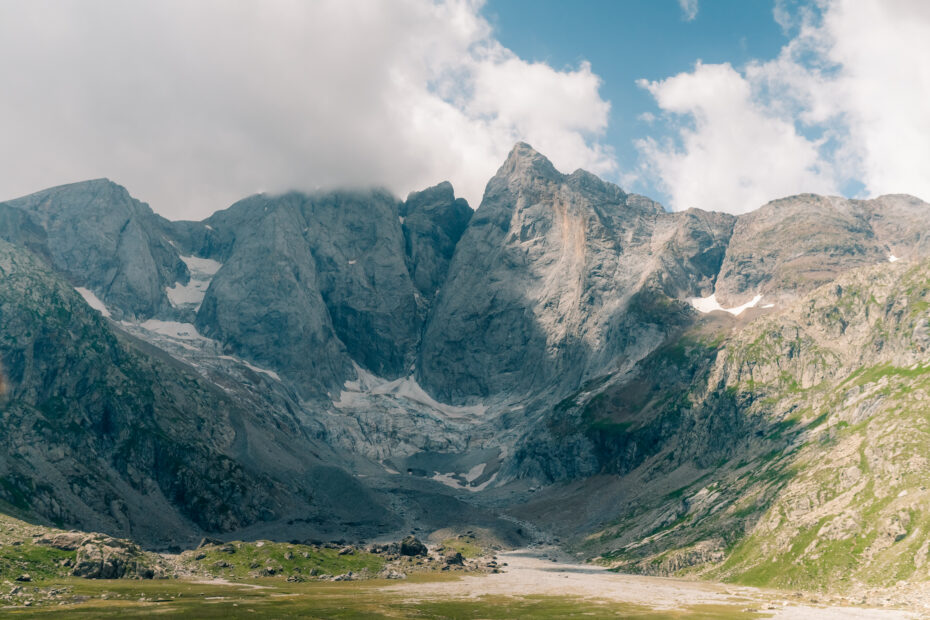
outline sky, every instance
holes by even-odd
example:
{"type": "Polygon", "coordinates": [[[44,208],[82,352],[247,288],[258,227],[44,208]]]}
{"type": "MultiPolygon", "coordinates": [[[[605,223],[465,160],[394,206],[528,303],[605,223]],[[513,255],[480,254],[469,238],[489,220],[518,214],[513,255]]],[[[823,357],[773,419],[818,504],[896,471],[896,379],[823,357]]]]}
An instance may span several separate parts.
{"type": "Polygon", "coordinates": [[[676,210],[693,207],[741,214],[782,196],[810,191],[864,198],[892,192],[930,196],[930,1],[903,0],[485,0],[0,0],[0,200],[64,183],[107,176],[170,219],[200,219],[252,193],[383,185],[400,197],[446,179],[476,208],[487,183],[516,141],[527,141],[567,173],[581,167],[676,210]]]}

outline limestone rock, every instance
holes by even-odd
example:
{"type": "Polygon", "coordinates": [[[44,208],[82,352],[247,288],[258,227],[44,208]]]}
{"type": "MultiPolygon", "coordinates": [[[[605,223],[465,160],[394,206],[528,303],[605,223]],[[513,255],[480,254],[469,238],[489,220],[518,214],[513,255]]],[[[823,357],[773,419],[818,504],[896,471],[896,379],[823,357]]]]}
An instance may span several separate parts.
{"type": "Polygon", "coordinates": [[[137,545],[124,541],[103,536],[96,536],[83,542],[79,548],[72,575],[88,579],[110,579],[131,578],[152,579],[160,574],[137,545]]]}
{"type": "Polygon", "coordinates": [[[666,283],[669,291],[691,291],[707,288],[727,233],[728,218],[723,218],[719,230],[702,238],[675,232],[675,228],[714,218],[683,218],[665,213],[660,205],[644,197],[632,195],[581,170],[569,175],[560,174],[547,159],[525,144],[518,144],[488,185],[481,204],[457,246],[445,284],[437,300],[423,338],[418,369],[421,385],[444,402],[462,402],[504,394],[511,399],[552,391],[563,394],[613,367],[619,357],[638,357],[659,343],[666,319],[654,311],[655,281],[666,283]],[[667,246],[687,248],[690,258],[670,258],[665,265],[656,257],[667,246]],[[695,277],[680,275],[695,264],[701,265],[695,277]],[[667,277],[656,276],[665,268],[667,277]]]}
{"type": "Polygon", "coordinates": [[[930,225],[930,206],[909,196],[887,196],[865,201],[803,194],[773,201],[737,219],[716,286],[717,299],[725,307],[737,306],[762,293],[768,301],[788,300],[833,280],[844,271],[904,258],[915,259],[927,255],[930,245],[927,230],[930,225]]]}
{"type": "Polygon", "coordinates": [[[456,199],[451,184],[444,182],[430,188],[410,194],[399,210],[403,225],[407,265],[414,283],[421,295],[431,301],[442,287],[457,244],[465,230],[473,212],[464,199],[456,199]]]}
{"type": "Polygon", "coordinates": [[[425,556],[429,553],[427,547],[413,535],[409,535],[400,542],[399,555],[415,557],[420,556],[425,556]]]}
{"type": "MultiPolygon", "coordinates": [[[[186,266],[164,233],[165,220],[154,214],[148,206],[132,198],[124,188],[105,179],[99,179],[50,189],[5,203],[6,207],[16,209],[29,215],[33,223],[44,230],[47,238],[47,253],[56,269],[68,275],[77,284],[94,291],[117,318],[132,317],[148,318],[171,308],[164,290],[178,281],[186,283],[189,276],[186,266]]],[[[26,230],[33,240],[24,244],[35,246],[36,230],[26,230]]]]}

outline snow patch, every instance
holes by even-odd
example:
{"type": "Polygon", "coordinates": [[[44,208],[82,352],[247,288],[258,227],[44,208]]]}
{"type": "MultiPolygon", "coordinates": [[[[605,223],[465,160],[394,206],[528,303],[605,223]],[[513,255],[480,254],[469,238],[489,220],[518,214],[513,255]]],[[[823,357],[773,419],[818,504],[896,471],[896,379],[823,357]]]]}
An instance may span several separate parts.
{"type": "Polygon", "coordinates": [[[765,309],[769,309],[774,307],[775,305],[774,303],[770,303],[768,304],[767,304],[760,306],[760,308],[765,309]]]}
{"type": "MultiPolygon", "coordinates": [[[[461,484],[455,476],[460,476],[453,472],[442,474],[435,471],[431,479],[441,483],[452,488],[464,490],[475,493],[483,490],[496,480],[497,476],[496,472],[487,480],[482,484],[473,486],[470,484],[471,480],[468,480],[469,484],[465,485],[461,484]]],[[[483,470],[484,464],[480,465],[483,470]]],[[[474,467],[469,473],[475,469],[474,467]]]]}
{"type": "Polygon", "coordinates": [[[761,294],[757,295],[750,301],[740,306],[732,308],[724,308],[718,303],[714,293],[708,297],[704,298],[689,298],[688,301],[695,309],[702,313],[709,313],[715,311],[724,311],[736,316],[740,315],[743,311],[756,306],[763,297],[761,294]]]}
{"type": "Polygon", "coordinates": [[[190,271],[197,274],[201,274],[212,277],[222,267],[222,263],[215,260],[191,256],[180,256],[181,260],[187,265],[190,271]]]}
{"type": "Polygon", "coordinates": [[[357,379],[345,382],[338,401],[333,401],[336,408],[343,409],[367,405],[370,395],[391,396],[407,400],[423,405],[441,413],[450,418],[460,418],[483,415],[488,408],[483,405],[461,406],[454,406],[441,403],[433,399],[417,382],[413,376],[388,381],[373,374],[355,364],[357,379]]]}
{"type": "Polygon", "coordinates": [[[93,309],[97,311],[105,317],[110,317],[111,315],[109,311],[105,305],[93,292],[86,288],[82,287],[76,287],[75,289],[84,299],[87,304],[93,309]]]}
{"type": "Polygon", "coordinates": [[[280,382],[281,380],[280,376],[275,372],[271,370],[258,367],[240,358],[229,355],[220,355],[219,358],[224,359],[238,363],[254,371],[255,372],[262,373],[280,382]]]}
{"type": "MultiPolygon", "coordinates": [[[[188,351],[199,353],[208,352],[210,358],[229,361],[266,375],[280,382],[280,377],[276,372],[256,366],[236,356],[220,354],[223,345],[212,339],[201,335],[193,324],[154,319],[150,319],[140,323],[122,322],[121,324],[131,331],[140,328],[152,334],[167,338],[169,343],[179,346],[188,351]]],[[[159,347],[165,348],[162,343],[156,342],[159,347]]],[[[194,367],[199,367],[200,363],[194,363],[194,367]]],[[[137,334],[147,339],[143,334],[137,334]]]]}
{"type": "Polygon", "coordinates": [[[187,266],[190,273],[190,279],[187,285],[176,283],[171,287],[166,288],[166,294],[172,306],[176,308],[192,308],[194,312],[198,310],[213,277],[222,266],[218,261],[192,256],[180,256],[187,266]]]}
{"type": "Polygon", "coordinates": [[[484,471],[486,467],[486,463],[480,463],[469,470],[469,472],[464,475],[464,477],[468,483],[472,483],[472,482],[480,477],[484,471]]]}
{"type": "Polygon", "coordinates": [[[901,260],[893,254],[889,254],[887,258],[889,262],[893,263],[899,260],[901,260]]]}
{"type": "Polygon", "coordinates": [[[394,395],[438,410],[450,417],[461,417],[471,415],[482,415],[488,407],[481,405],[476,405],[464,407],[458,407],[440,403],[434,399],[420,387],[416,380],[411,376],[382,384],[371,389],[369,393],[384,395],[394,395]]]}
{"type": "Polygon", "coordinates": [[[194,324],[169,321],[164,321],[156,319],[150,319],[141,323],[140,326],[148,331],[179,340],[209,340],[198,333],[194,324]]]}

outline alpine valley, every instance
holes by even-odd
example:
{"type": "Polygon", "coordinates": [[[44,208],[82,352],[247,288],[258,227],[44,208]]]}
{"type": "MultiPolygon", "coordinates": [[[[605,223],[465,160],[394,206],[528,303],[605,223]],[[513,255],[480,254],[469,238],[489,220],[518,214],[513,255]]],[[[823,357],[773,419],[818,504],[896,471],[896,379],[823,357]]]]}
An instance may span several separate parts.
{"type": "Polygon", "coordinates": [[[200,222],[165,220],[112,181],[101,179],[56,187],[0,204],[0,496],[3,512],[30,527],[98,532],[147,550],[193,549],[199,541],[391,541],[412,533],[425,540],[471,536],[511,549],[540,542],[624,573],[693,577],[794,590],[848,592],[930,583],[930,205],[905,194],[861,200],[807,194],[775,200],[740,217],[692,209],[677,213],[580,170],[566,175],[528,145],[516,144],[474,210],[444,182],[399,200],[383,189],[250,196],[200,222]]]}

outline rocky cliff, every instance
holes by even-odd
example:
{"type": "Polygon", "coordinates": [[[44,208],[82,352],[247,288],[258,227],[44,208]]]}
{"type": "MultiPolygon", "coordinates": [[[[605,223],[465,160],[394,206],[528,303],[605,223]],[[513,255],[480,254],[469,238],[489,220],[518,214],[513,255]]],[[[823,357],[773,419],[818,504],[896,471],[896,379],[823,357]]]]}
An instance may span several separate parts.
{"type": "Polygon", "coordinates": [[[569,175],[558,173],[549,161],[526,144],[518,144],[490,183],[456,250],[446,283],[430,316],[419,355],[419,380],[443,401],[462,402],[497,396],[521,400],[544,391],[559,396],[623,363],[640,358],[660,343],[667,332],[666,317],[651,306],[660,295],[691,296],[711,287],[730,231],[729,217],[697,213],[669,214],[650,199],[630,194],[581,170],[569,175]]]}
{"type": "Polygon", "coordinates": [[[161,231],[165,221],[153,213],[148,206],[132,198],[125,189],[105,179],[57,187],[22,198],[4,203],[4,212],[17,214],[23,223],[2,238],[18,243],[47,254],[55,268],[65,274],[76,284],[88,288],[112,308],[116,317],[149,318],[169,308],[165,288],[177,281],[187,282],[189,274],[177,251],[161,231]],[[30,228],[45,231],[41,242],[30,228]],[[25,239],[21,236],[24,232],[31,236],[25,239]]]}

